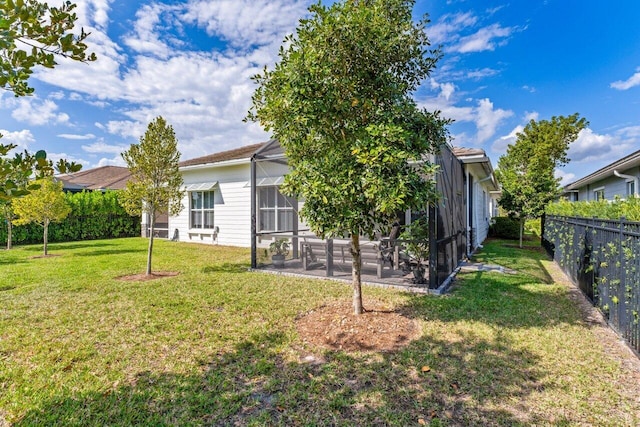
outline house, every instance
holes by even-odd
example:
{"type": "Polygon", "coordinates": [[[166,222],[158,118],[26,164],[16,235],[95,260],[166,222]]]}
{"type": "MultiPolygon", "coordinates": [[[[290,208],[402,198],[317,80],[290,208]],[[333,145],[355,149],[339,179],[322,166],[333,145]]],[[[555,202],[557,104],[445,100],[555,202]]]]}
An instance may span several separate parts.
{"type": "Polygon", "coordinates": [[[455,156],[462,163],[465,176],[466,218],[467,240],[468,254],[478,247],[488,236],[491,217],[497,216],[497,197],[499,189],[490,160],[483,149],[454,147],[452,151],[455,156]]]}
{"type": "Polygon", "coordinates": [[[131,174],[128,168],[116,166],[104,166],[96,168],[83,170],[78,172],[67,174],[56,175],[56,179],[63,182],[63,190],[69,192],[80,192],[84,190],[99,190],[99,191],[124,189],[128,180],[130,179],[131,174]]]}
{"type": "MultiPolygon", "coordinates": [[[[286,158],[277,140],[265,142],[217,153],[181,162],[179,167],[183,177],[186,194],[183,200],[184,210],[177,216],[168,218],[170,234],[177,234],[177,240],[182,241],[247,247],[251,246],[255,236],[256,246],[264,245],[279,235],[312,235],[297,214],[303,202],[288,197],[280,193],[279,188],[288,170],[286,158]]],[[[466,247],[460,256],[465,256],[478,246],[486,237],[495,202],[490,192],[498,190],[491,163],[483,150],[455,148],[451,160],[459,169],[455,172],[458,188],[448,197],[449,201],[457,198],[464,209],[453,209],[450,203],[443,203],[444,209],[456,210],[458,227],[450,233],[463,236],[466,247]]],[[[412,219],[408,212],[405,216],[407,223],[412,219]]]]}
{"type": "Polygon", "coordinates": [[[563,193],[566,198],[571,201],[612,200],[616,197],[625,198],[631,195],[638,196],[640,189],[639,181],[640,175],[640,150],[639,150],[608,165],[594,172],[567,185],[563,189],[563,193]]]}
{"type": "Polygon", "coordinates": [[[183,176],[185,195],[183,201],[184,209],[178,216],[170,217],[168,226],[172,235],[180,241],[249,247],[251,242],[251,206],[252,192],[250,180],[251,172],[251,157],[267,143],[259,143],[192,159],[181,162],[179,168],[183,176]]]}

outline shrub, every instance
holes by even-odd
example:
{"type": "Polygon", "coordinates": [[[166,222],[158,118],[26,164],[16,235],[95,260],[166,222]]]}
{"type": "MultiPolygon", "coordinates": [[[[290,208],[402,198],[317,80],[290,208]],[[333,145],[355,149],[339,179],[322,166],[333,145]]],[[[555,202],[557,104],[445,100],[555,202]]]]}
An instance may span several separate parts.
{"type": "Polygon", "coordinates": [[[492,225],[490,226],[489,233],[490,236],[508,239],[519,239],[520,231],[520,225],[518,220],[513,218],[507,217],[494,217],[492,220],[492,225]]]}
{"type": "MultiPolygon", "coordinates": [[[[119,203],[119,194],[116,190],[103,193],[99,191],[88,192],[84,191],[80,193],[65,193],[66,202],[73,208],[71,214],[63,221],[51,224],[49,228],[49,242],[59,242],[140,236],[140,217],[128,215],[119,203]]],[[[42,243],[42,229],[37,223],[21,226],[13,226],[13,244],[19,244],[42,243]]],[[[7,236],[6,224],[2,223],[0,229],[0,244],[6,244],[7,236]]]]}

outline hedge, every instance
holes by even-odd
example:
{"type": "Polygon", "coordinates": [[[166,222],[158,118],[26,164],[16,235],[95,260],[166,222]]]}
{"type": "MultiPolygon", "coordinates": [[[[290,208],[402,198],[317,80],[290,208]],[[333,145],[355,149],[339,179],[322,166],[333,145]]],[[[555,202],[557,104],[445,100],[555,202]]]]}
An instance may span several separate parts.
{"type": "Polygon", "coordinates": [[[551,215],[571,217],[583,217],[590,218],[594,217],[602,219],[612,219],[616,220],[623,217],[629,221],[640,221],[640,197],[629,196],[626,200],[617,197],[613,200],[585,201],[570,202],[566,200],[562,200],[548,205],[546,209],[546,213],[551,215]]]}
{"type": "MultiPolygon", "coordinates": [[[[58,223],[52,223],[49,227],[48,237],[50,242],[60,242],[140,236],[141,218],[138,216],[129,216],[119,203],[117,191],[108,191],[104,193],[98,191],[90,192],[84,191],[80,193],[66,193],[66,200],[72,208],[71,214],[64,220],[58,223]]],[[[41,243],[43,238],[43,231],[41,225],[33,224],[13,227],[12,238],[13,244],[22,244],[41,243]]],[[[5,221],[2,221],[2,226],[0,230],[0,244],[6,245],[7,237],[7,229],[5,221]]]]}
{"type": "Polygon", "coordinates": [[[518,220],[513,218],[507,217],[494,217],[490,226],[489,233],[490,236],[508,239],[519,239],[520,231],[520,224],[518,220]]]}

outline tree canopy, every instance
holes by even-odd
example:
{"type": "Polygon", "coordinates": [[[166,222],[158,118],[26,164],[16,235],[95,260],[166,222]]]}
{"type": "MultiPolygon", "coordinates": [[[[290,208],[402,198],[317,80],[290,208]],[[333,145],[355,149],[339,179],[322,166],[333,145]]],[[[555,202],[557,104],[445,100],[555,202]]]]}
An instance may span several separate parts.
{"type": "Polygon", "coordinates": [[[131,173],[131,177],[123,193],[122,202],[123,206],[128,213],[132,215],[148,214],[151,228],[146,273],[151,275],[151,267],[155,220],[158,214],[166,212],[172,215],[176,215],[183,209],[182,200],[184,193],[181,189],[183,182],[182,176],[179,171],[179,164],[180,154],[177,149],[177,142],[173,128],[160,116],[149,123],[147,130],[141,138],[139,144],[133,144],[122,155],[131,173]]]}
{"type": "Polygon", "coordinates": [[[266,69],[254,78],[257,86],[248,118],[258,122],[278,140],[284,148],[290,167],[283,189],[288,195],[305,198],[300,215],[315,233],[323,237],[350,235],[353,258],[354,309],[357,314],[363,310],[360,289],[360,257],[359,236],[371,235],[394,220],[398,211],[425,208],[437,199],[433,176],[437,168],[428,161],[427,154],[436,152],[447,139],[446,121],[434,113],[419,109],[411,96],[423,79],[429,75],[442,53],[433,50],[425,33],[426,16],[416,23],[412,18],[413,0],[346,0],[327,6],[317,4],[310,7],[310,17],[300,21],[296,34],[286,38],[279,54],[280,59],[273,70],[266,69]]]}
{"type": "Polygon", "coordinates": [[[62,189],[63,185],[62,182],[56,182],[53,177],[49,176],[36,181],[38,188],[32,191],[28,194],[22,197],[15,199],[12,204],[13,211],[18,218],[13,221],[15,225],[21,225],[35,222],[43,227],[44,256],[48,254],[48,228],[50,223],[63,220],[71,212],[71,208],[67,203],[62,189]]]}
{"type": "Polygon", "coordinates": [[[34,0],[4,0],[0,4],[0,88],[11,91],[17,96],[29,95],[35,90],[27,84],[35,66],[40,65],[47,68],[54,68],[56,64],[55,56],[64,57],[79,61],[93,61],[97,58],[94,53],[88,54],[85,40],[89,34],[81,28],[79,36],[72,33],[77,17],[73,11],[76,5],[67,0],[59,7],[52,7],[45,3],[34,0]]]}
{"type": "Polygon", "coordinates": [[[547,205],[558,198],[561,194],[560,179],[555,177],[555,169],[568,163],[570,159],[567,156],[569,145],[578,138],[579,132],[588,125],[587,120],[576,113],[568,117],[560,116],[554,116],[550,120],[530,121],[522,132],[518,133],[516,141],[513,145],[508,146],[506,154],[500,157],[496,174],[502,188],[502,195],[499,201],[500,206],[512,216],[521,220],[521,239],[524,220],[528,218],[536,218],[542,216],[547,205]]]}

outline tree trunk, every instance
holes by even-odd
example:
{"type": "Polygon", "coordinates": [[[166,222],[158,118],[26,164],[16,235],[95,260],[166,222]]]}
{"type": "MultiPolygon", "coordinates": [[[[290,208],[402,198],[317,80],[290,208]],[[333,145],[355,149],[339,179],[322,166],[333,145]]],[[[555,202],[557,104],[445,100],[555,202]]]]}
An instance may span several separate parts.
{"type": "Polygon", "coordinates": [[[49,222],[45,220],[43,228],[44,230],[43,235],[44,251],[44,255],[47,256],[48,254],[48,228],[49,222]]]}
{"type": "Polygon", "coordinates": [[[361,282],[361,255],[359,237],[358,233],[352,233],[351,240],[351,247],[350,249],[353,261],[352,266],[352,284],[354,293],[353,294],[353,300],[354,314],[359,315],[364,311],[362,299],[361,282]]]}
{"type": "Polygon", "coordinates": [[[148,250],[147,263],[146,274],[151,276],[152,268],[151,270],[152,262],[152,256],[153,246],[155,222],[155,212],[151,212],[150,217],[149,215],[150,221],[150,232],[148,250]]]}
{"type": "Polygon", "coordinates": [[[12,223],[10,217],[7,221],[7,244],[6,249],[8,250],[12,249],[12,223]]]}
{"type": "Polygon", "coordinates": [[[523,232],[524,228],[525,220],[526,219],[522,218],[520,220],[520,227],[519,242],[519,246],[522,250],[523,246],[523,232]]]}

